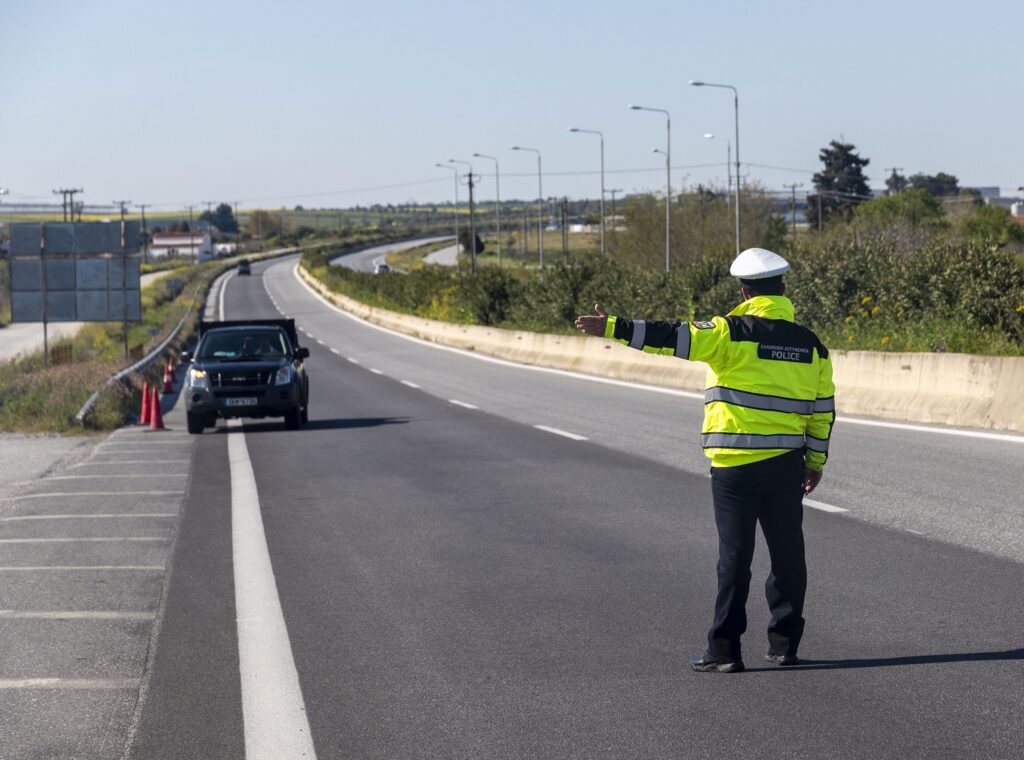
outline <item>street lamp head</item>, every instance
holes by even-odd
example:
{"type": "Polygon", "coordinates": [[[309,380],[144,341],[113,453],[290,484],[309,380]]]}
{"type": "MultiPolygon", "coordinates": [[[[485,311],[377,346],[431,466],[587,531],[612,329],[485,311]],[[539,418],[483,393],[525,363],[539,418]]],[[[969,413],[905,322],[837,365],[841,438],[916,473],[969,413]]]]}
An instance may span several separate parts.
{"type": "Polygon", "coordinates": [[[656,153],[663,153],[665,152],[656,147],[651,149],[651,152],[656,153]]]}
{"type": "Polygon", "coordinates": [[[630,104],[628,107],[631,110],[642,110],[642,106],[630,104]]]}
{"type": "Polygon", "coordinates": [[[513,145],[515,146],[510,146],[510,149],[516,151],[521,150],[521,147],[519,146],[513,145]]]}
{"type": "Polygon", "coordinates": [[[471,155],[473,155],[473,157],[484,157],[483,155],[475,152],[471,155]]]}
{"type": "Polygon", "coordinates": [[[567,130],[567,131],[575,133],[580,131],[579,128],[573,127],[569,127],[567,130]]]}
{"type": "Polygon", "coordinates": [[[689,80],[689,85],[694,86],[701,87],[699,86],[704,86],[705,83],[702,81],[693,80],[689,80]]]}
{"type": "Polygon", "coordinates": [[[703,137],[706,139],[714,139],[714,134],[712,133],[704,133],[703,137]]]}

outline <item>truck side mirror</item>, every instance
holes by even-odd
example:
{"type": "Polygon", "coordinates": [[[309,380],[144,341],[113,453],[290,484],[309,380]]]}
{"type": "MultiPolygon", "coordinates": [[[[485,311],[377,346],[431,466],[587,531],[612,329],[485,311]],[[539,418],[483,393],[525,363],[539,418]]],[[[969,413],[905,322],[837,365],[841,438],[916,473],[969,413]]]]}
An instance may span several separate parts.
{"type": "Polygon", "coordinates": [[[310,355],[310,350],[306,347],[298,347],[295,352],[295,359],[307,359],[310,355]]]}
{"type": "Polygon", "coordinates": [[[190,362],[192,359],[192,353],[189,351],[182,351],[180,355],[180,362],[190,362]]]}

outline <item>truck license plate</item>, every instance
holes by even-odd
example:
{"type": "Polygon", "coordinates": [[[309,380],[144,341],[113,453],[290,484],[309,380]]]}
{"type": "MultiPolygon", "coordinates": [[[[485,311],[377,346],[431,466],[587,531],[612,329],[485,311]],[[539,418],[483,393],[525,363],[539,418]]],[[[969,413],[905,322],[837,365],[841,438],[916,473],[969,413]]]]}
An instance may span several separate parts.
{"type": "Polygon", "coordinates": [[[224,400],[226,406],[255,406],[257,403],[257,399],[253,397],[241,397],[237,398],[228,398],[224,400]]]}

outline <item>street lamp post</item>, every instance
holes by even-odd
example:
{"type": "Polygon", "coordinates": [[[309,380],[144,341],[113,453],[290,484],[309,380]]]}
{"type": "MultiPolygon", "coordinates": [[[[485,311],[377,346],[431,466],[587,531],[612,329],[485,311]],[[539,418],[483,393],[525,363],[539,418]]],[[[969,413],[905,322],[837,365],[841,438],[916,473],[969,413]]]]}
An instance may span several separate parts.
{"type": "Polygon", "coordinates": [[[542,172],[541,151],[538,149],[520,146],[511,146],[511,150],[534,152],[537,156],[538,178],[538,209],[539,219],[538,223],[539,241],[539,264],[542,271],[544,267],[544,240],[543,236],[544,222],[544,198],[542,188],[542,172]]]}
{"type": "Polygon", "coordinates": [[[453,159],[449,159],[449,163],[456,164],[461,164],[469,167],[468,181],[469,197],[470,227],[470,234],[471,274],[476,275],[476,232],[475,223],[474,200],[473,192],[474,186],[473,168],[471,163],[465,161],[453,159]]]}
{"type": "Polygon", "coordinates": [[[459,239],[458,206],[458,170],[456,167],[436,162],[435,166],[453,171],[454,175],[455,200],[454,219],[455,236],[456,260],[458,259],[459,239]]]}
{"type": "Polygon", "coordinates": [[[474,157],[490,159],[494,161],[495,165],[496,193],[496,228],[497,246],[498,264],[500,269],[502,266],[501,229],[501,217],[500,212],[501,208],[500,193],[500,171],[498,158],[493,156],[477,153],[473,153],[474,157]]]}
{"type": "Polygon", "coordinates": [[[735,130],[736,154],[735,158],[736,174],[735,230],[736,246],[736,254],[740,254],[740,184],[741,180],[740,169],[739,129],[738,108],[738,90],[733,85],[711,83],[702,81],[690,80],[689,85],[698,87],[705,86],[733,90],[734,96],[735,130]]]}
{"type": "Polygon", "coordinates": [[[666,158],[667,181],[666,188],[666,238],[665,271],[670,271],[671,265],[670,253],[671,249],[671,120],[669,111],[663,109],[646,107],[637,105],[630,105],[629,109],[662,113],[666,116],[667,138],[665,154],[666,158]]]}
{"type": "Polygon", "coordinates": [[[570,127],[568,132],[578,133],[595,134],[599,136],[600,140],[601,193],[600,200],[600,215],[601,219],[600,228],[600,249],[602,255],[606,253],[605,238],[605,210],[604,206],[605,188],[604,159],[604,139],[602,131],[570,127]]]}

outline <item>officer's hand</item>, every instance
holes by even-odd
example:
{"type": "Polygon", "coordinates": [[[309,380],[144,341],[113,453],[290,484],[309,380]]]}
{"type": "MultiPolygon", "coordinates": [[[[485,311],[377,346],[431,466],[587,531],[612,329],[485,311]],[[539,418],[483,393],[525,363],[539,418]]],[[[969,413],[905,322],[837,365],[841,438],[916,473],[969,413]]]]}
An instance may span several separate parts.
{"type": "Polygon", "coordinates": [[[804,468],[803,486],[804,494],[809,494],[816,488],[822,477],[823,472],[804,468]]]}
{"type": "Polygon", "coordinates": [[[599,304],[595,304],[594,308],[597,316],[587,315],[581,315],[576,319],[575,324],[576,328],[587,335],[602,337],[604,336],[607,322],[607,315],[603,309],[599,304]]]}

